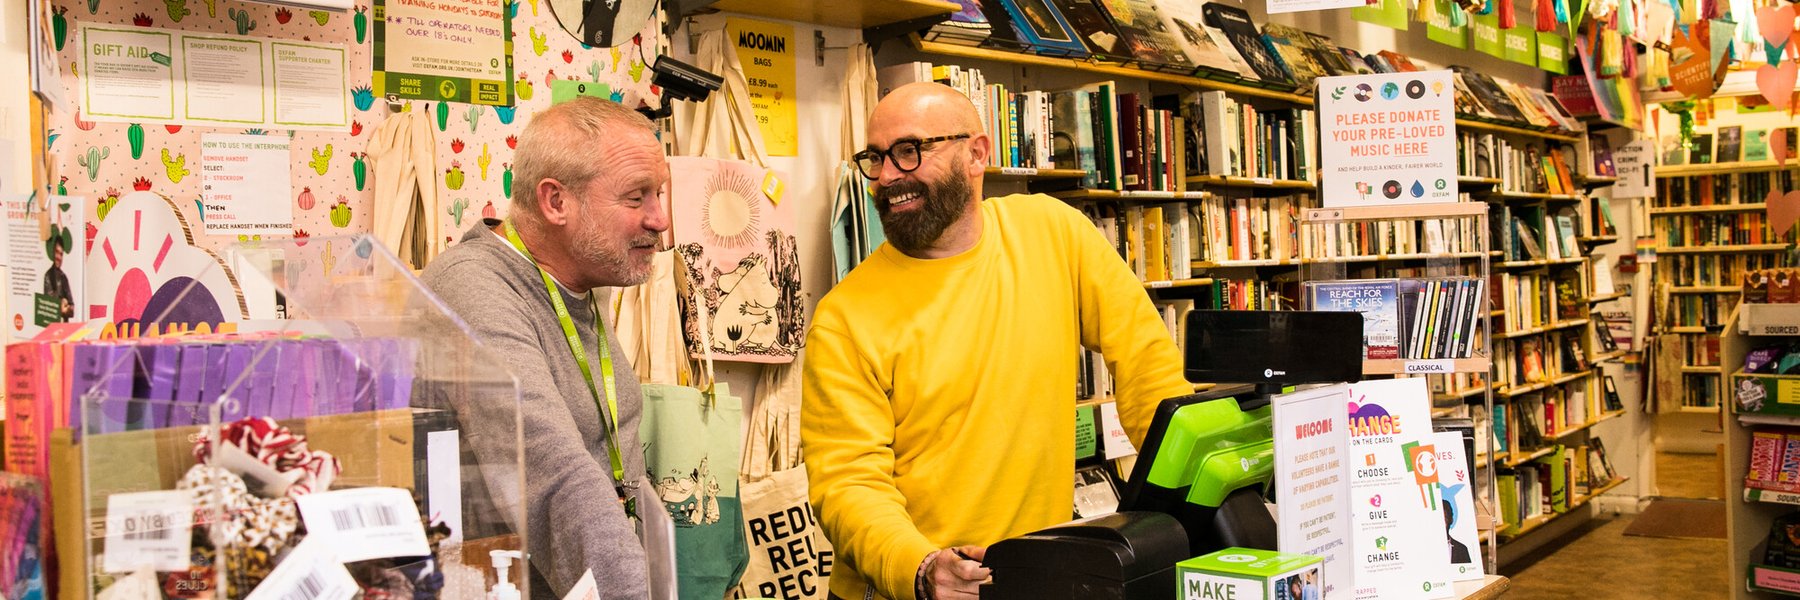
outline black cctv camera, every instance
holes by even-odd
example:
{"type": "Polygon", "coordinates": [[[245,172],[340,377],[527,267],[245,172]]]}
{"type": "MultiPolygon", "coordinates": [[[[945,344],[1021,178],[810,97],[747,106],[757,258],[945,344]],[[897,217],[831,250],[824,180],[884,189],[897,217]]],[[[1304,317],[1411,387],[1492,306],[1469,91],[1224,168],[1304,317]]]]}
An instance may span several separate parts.
{"type": "Polygon", "coordinates": [[[718,90],[724,81],[722,77],[670,58],[666,56],[658,56],[651,68],[654,73],[652,83],[663,88],[665,105],[671,100],[704,101],[712,91],[718,90]]]}

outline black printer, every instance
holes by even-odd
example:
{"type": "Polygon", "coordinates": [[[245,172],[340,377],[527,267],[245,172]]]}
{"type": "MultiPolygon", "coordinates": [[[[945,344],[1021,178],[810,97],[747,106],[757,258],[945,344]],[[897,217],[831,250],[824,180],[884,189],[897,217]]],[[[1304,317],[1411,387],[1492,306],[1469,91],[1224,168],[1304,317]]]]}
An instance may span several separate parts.
{"type": "Polygon", "coordinates": [[[984,565],[992,569],[993,581],[981,587],[981,598],[988,600],[1021,598],[1102,600],[1167,599],[1176,589],[1174,564],[1189,557],[1189,543],[1183,528],[1172,516],[1155,512],[1121,512],[1058,526],[995,543],[987,549],[984,565]]]}

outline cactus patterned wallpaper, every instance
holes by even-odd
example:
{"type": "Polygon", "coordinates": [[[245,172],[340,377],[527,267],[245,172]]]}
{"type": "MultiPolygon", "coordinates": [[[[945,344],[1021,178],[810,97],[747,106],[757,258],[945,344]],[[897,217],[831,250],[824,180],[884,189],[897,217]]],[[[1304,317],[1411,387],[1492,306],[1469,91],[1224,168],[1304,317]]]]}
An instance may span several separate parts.
{"type": "MultiPolygon", "coordinates": [[[[71,100],[77,97],[79,80],[76,72],[78,25],[83,22],[134,25],[344,44],[350,49],[354,124],[348,133],[270,131],[85,121],[72,106],[58,112],[48,124],[51,149],[62,157],[60,184],[64,193],[86,197],[90,235],[118,197],[133,190],[149,190],[171,197],[195,226],[196,245],[217,250],[239,240],[234,236],[205,236],[200,230],[200,141],[202,133],[255,133],[291,136],[295,236],[327,236],[369,231],[372,221],[373,182],[364,160],[367,142],[390,108],[369,91],[373,51],[371,0],[359,0],[353,13],[327,13],[230,0],[56,0],[53,30],[71,100]]],[[[506,212],[514,143],[532,113],[550,106],[550,80],[567,79],[609,84],[616,100],[631,106],[660,92],[650,84],[651,74],[639,55],[653,61],[660,31],[654,18],[634,42],[612,49],[585,47],[559,27],[546,0],[507,0],[513,20],[515,106],[497,107],[405,100],[413,111],[427,111],[435,125],[439,195],[444,207],[442,235],[453,240],[477,219],[506,212]]]]}

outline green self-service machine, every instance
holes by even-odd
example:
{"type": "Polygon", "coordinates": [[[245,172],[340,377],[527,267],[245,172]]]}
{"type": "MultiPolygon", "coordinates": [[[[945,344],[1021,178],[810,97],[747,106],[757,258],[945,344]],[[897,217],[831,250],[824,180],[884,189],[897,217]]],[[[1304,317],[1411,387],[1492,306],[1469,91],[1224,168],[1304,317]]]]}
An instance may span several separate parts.
{"type": "Polygon", "coordinates": [[[1229,547],[1276,550],[1277,527],[1263,502],[1273,471],[1274,450],[1269,399],[1286,385],[1357,381],[1362,373],[1362,315],[1353,312],[1195,311],[1188,314],[1185,370],[1188,381],[1241,384],[1161,401],[1132,471],[1123,488],[1119,513],[1078,521],[998,542],[988,548],[985,565],[993,570],[993,580],[980,589],[983,600],[1134,599],[1166,600],[1174,587],[1176,562],[1229,547]]]}

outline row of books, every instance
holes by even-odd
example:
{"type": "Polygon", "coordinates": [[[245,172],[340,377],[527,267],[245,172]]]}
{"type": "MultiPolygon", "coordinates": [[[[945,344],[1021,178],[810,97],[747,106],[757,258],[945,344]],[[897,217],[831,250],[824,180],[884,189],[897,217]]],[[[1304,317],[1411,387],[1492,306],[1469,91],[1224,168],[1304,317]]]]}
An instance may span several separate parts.
{"type": "Polygon", "coordinates": [[[1430,254],[1462,254],[1480,252],[1483,248],[1477,221],[1472,218],[1432,218],[1411,220],[1345,221],[1308,226],[1300,248],[1308,257],[1355,257],[1430,254]]]}
{"type": "Polygon", "coordinates": [[[1252,104],[1241,102],[1221,91],[1191,92],[1182,98],[1181,111],[1188,125],[1189,172],[1204,175],[1307,181],[1312,181],[1318,164],[1317,148],[1318,126],[1315,112],[1307,108],[1260,109],[1252,104]]]}
{"type": "Polygon", "coordinates": [[[1685,335],[1680,337],[1682,342],[1683,364],[1694,366],[1719,366],[1721,362],[1720,336],[1707,336],[1685,335]]]}
{"type": "Polygon", "coordinates": [[[1587,359],[1579,342],[1586,333],[1578,329],[1552,331],[1543,335],[1496,340],[1495,347],[1496,382],[1503,388],[1512,388],[1549,382],[1562,376],[1587,370],[1587,359]]]}
{"type": "Polygon", "coordinates": [[[1455,373],[1443,375],[1429,375],[1428,379],[1430,388],[1434,395],[1449,396],[1461,396],[1465,394],[1475,392],[1489,385],[1490,379],[1483,373],[1455,373]]]}
{"type": "MultiPolygon", "coordinates": [[[[925,34],[926,40],[1070,57],[1095,56],[1138,65],[1145,69],[1249,80],[1295,88],[1310,94],[1317,77],[1422,71],[1408,56],[1391,51],[1367,54],[1337,44],[1327,36],[1272,22],[1259,27],[1243,7],[1226,3],[1177,0],[958,0],[963,9],[925,34]]],[[[1469,68],[1455,67],[1459,113],[1565,130],[1579,130],[1575,117],[1547,92],[1503,82],[1469,68]]]]}
{"type": "MultiPolygon", "coordinates": [[[[1531,419],[1533,428],[1545,439],[1554,439],[1558,436],[1588,423],[1590,419],[1598,417],[1602,412],[1597,398],[1590,397],[1588,386],[1557,386],[1538,392],[1512,398],[1509,404],[1515,408],[1510,414],[1519,419],[1531,419]]],[[[1517,447],[1529,448],[1533,446],[1523,444],[1517,447]]]]}
{"type": "Polygon", "coordinates": [[[1523,273],[1505,272],[1490,274],[1497,284],[1496,306],[1503,312],[1503,332],[1518,332],[1585,317],[1587,303],[1582,295],[1581,274],[1575,270],[1564,270],[1556,273],[1523,273]]]}
{"type": "Polygon", "coordinates": [[[1193,248],[1192,260],[1219,263],[1260,260],[1295,260],[1300,256],[1299,219],[1301,211],[1318,206],[1311,195],[1296,195],[1264,198],[1236,198],[1213,197],[1188,206],[1200,225],[1194,232],[1201,234],[1193,248]]]}
{"type": "Polygon", "coordinates": [[[1656,208],[1753,204],[1765,202],[1771,191],[1785,192],[1795,188],[1795,176],[1791,170],[1765,172],[1726,174],[1658,179],[1655,203],[1656,208]]]}
{"type": "Polygon", "coordinates": [[[1071,57],[1094,56],[1135,64],[1146,69],[1245,79],[1309,89],[1317,76],[1417,70],[1405,56],[1390,52],[1369,56],[1335,44],[1328,37],[1275,23],[1258,28],[1244,8],[1231,4],[1157,0],[958,0],[964,9],[925,34],[927,40],[1071,57]]]}
{"type": "Polygon", "coordinates": [[[1715,294],[1683,294],[1672,296],[1668,313],[1671,325],[1675,327],[1721,327],[1729,318],[1730,313],[1734,308],[1739,298],[1715,294]]]}
{"type": "Polygon", "coordinates": [[[1364,358],[1369,360],[1469,358],[1480,345],[1476,336],[1481,321],[1487,314],[1485,289],[1486,281],[1479,278],[1437,278],[1322,281],[1306,282],[1304,292],[1310,310],[1360,312],[1364,317],[1363,340],[1364,358]]]}
{"type": "Polygon", "coordinates": [[[1694,214],[1664,216],[1657,224],[1660,231],[1660,242],[1666,247],[1733,245],[1773,243],[1777,238],[1770,230],[1769,218],[1766,213],[1754,212],[1694,214]]]}
{"type": "Polygon", "coordinates": [[[1720,406],[1721,393],[1719,389],[1720,375],[1715,373],[1684,373],[1683,379],[1681,400],[1684,407],[1704,408],[1716,408],[1720,406]]]}
{"type": "Polygon", "coordinates": [[[1751,433],[1748,470],[1745,479],[1745,487],[1758,489],[1787,492],[1800,492],[1800,432],[1791,428],[1771,428],[1754,429],[1751,433]]]}
{"type": "Polygon", "coordinates": [[[1583,190],[1574,184],[1574,173],[1568,158],[1576,153],[1573,146],[1558,144],[1514,143],[1500,136],[1485,133],[1461,132],[1459,136],[1459,173],[1476,177],[1500,179],[1500,189],[1504,191],[1562,195],[1579,195],[1583,190]]]}
{"type": "Polygon", "coordinates": [[[1469,67],[1452,66],[1456,91],[1454,100],[1458,113],[1546,128],[1570,131],[1581,130],[1582,126],[1560,101],[1544,90],[1521,86],[1508,81],[1497,79],[1469,67]]]}
{"type": "Polygon", "coordinates": [[[1542,206],[1512,206],[1497,203],[1490,210],[1491,233],[1497,241],[1504,261],[1554,260],[1579,258],[1583,255],[1578,238],[1581,231],[1579,216],[1573,208],[1565,207],[1549,210],[1542,206]]]}
{"type": "Polygon", "coordinates": [[[1798,130],[1794,127],[1770,129],[1758,128],[1745,129],[1741,126],[1722,126],[1709,133],[1697,133],[1685,140],[1678,136],[1666,136],[1661,140],[1662,156],[1661,164],[1668,165],[1728,163],[1761,161],[1773,159],[1774,153],[1771,145],[1775,140],[1772,132],[1781,130],[1787,156],[1796,156],[1796,149],[1800,142],[1796,135],[1798,130]]]}
{"type": "Polygon", "coordinates": [[[1757,253],[1756,254],[1712,255],[1671,254],[1659,257],[1658,261],[1671,284],[1677,287],[1721,286],[1739,285],[1750,272],[1775,268],[1783,262],[1777,254],[1757,253]]]}
{"type": "Polygon", "coordinates": [[[1287,292],[1282,284],[1266,280],[1252,279],[1247,280],[1216,278],[1214,284],[1208,288],[1211,308],[1229,310],[1297,310],[1297,304],[1287,292]]]}
{"type": "Polygon", "coordinates": [[[1110,397],[1114,394],[1114,386],[1110,372],[1101,354],[1081,347],[1078,351],[1078,366],[1076,386],[1077,398],[1086,399],[1110,397]]]}
{"type": "Polygon", "coordinates": [[[1312,204],[1310,196],[1292,196],[1256,199],[1208,196],[1197,201],[1144,204],[1093,203],[1083,208],[1085,212],[1141,280],[1155,282],[1193,278],[1193,262],[1227,263],[1231,261],[1266,260],[1294,260],[1297,256],[1298,211],[1312,204]]]}
{"type": "Polygon", "coordinates": [[[1557,447],[1554,452],[1518,467],[1501,469],[1496,471],[1501,521],[1515,528],[1535,517],[1566,512],[1595,491],[1617,479],[1617,474],[1610,462],[1601,439],[1592,437],[1584,444],[1557,447]]]}

